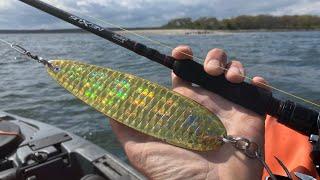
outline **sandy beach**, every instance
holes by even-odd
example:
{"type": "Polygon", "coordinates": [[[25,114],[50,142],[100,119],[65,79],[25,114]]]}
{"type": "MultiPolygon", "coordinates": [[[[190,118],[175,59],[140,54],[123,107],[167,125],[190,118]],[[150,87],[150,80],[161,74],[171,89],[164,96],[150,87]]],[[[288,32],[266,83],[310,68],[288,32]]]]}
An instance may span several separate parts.
{"type": "Polygon", "coordinates": [[[120,31],[122,30],[114,31],[122,34],[133,33],[142,34],[149,35],[147,34],[154,35],[228,35],[238,33],[242,33],[261,32],[285,32],[304,31],[319,31],[319,29],[270,29],[247,30],[211,30],[191,29],[136,29],[129,29],[130,32],[126,31],[120,31]]]}
{"type": "Polygon", "coordinates": [[[205,30],[187,29],[143,29],[139,30],[130,30],[130,32],[124,31],[115,31],[122,34],[133,33],[141,34],[162,35],[197,35],[210,34],[221,35],[225,35],[234,33],[234,32],[222,30],[205,30]]]}

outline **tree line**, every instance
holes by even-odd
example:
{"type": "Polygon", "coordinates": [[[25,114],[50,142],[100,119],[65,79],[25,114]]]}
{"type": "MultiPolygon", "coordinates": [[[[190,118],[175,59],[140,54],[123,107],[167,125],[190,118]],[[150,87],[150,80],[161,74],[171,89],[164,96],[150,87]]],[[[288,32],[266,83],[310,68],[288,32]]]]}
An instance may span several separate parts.
{"type": "Polygon", "coordinates": [[[235,30],[266,29],[320,29],[320,16],[310,15],[291,15],[293,16],[287,15],[281,16],[263,15],[251,16],[245,15],[227,19],[218,20],[218,19],[214,17],[202,17],[195,20],[191,18],[179,18],[171,20],[166,24],[161,27],[171,29],[175,28],[180,29],[197,29],[220,30],[235,30]]]}

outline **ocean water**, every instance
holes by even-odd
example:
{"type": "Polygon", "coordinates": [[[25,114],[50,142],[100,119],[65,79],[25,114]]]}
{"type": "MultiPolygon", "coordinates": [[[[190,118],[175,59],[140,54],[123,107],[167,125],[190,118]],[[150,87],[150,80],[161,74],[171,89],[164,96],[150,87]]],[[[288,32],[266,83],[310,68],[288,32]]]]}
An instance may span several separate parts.
{"type": "MultiPolygon", "coordinates": [[[[193,49],[195,57],[205,57],[207,52],[213,48],[223,48],[228,54],[230,59],[239,59],[245,65],[248,75],[252,77],[257,75],[265,77],[273,86],[283,90],[311,100],[320,100],[320,32],[251,32],[249,33],[236,33],[180,36],[174,35],[148,35],[149,38],[161,41],[172,47],[182,44],[190,45],[193,49]]],[[[86,138],[125,160],[125,155],[109,126],[107,118],[75,98],[53,81],[47,74],[42,65],[28,60],[21,56],[4,44],[0,44],[0,110],[5,111],[51,124],[69,131],[86,138]]],[[[21,45],[27,49],[47,59],[68,59],[79,60],[96,65],[105,66],[142,77],[170,88],[170,71],[161,66],[91,34],[76,33],[74,34],[0,34],[0,38],[21,45]]],[[[171,50],[151,43],[142,39],[130,37],[157,49],[164,53],[170,53],[171,50]]],[[[293,99],[281,93],[275,92],[275,96],[284,99],[293,99]]]]}

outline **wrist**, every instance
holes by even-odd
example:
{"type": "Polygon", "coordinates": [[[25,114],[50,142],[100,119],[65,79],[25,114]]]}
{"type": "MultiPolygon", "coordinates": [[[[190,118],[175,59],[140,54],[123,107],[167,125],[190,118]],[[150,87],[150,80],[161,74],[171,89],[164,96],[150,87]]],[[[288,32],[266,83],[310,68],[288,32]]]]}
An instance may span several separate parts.
{"type": "Polygon", "coordinates": [[[223,168],[220,168],[218,173],[220,178],[225,179],[261,179],[263,171],[263,166],[259,161],[258,159],[249,157],[243,152],[237,149],[231,144],[224,144],[219,150],[224,156],[223,158],[225,159],[223,168]],[[241,175],[239,175],[239,172],[241,172],[241,175]]]}

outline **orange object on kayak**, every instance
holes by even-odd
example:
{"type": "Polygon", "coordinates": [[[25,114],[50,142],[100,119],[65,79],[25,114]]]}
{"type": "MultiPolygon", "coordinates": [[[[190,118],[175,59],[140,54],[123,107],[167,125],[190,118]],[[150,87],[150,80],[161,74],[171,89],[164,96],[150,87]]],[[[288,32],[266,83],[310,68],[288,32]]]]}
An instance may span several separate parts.
{"type": "MultiPolygon", "coordinates": [[[[286,176],[285,172],[281,166],[275,158],[275,156],[281,160],[288,169],[294,179],[297,179],[293,173],[298,172],[306,174],[320,179],[318,175],[312,160],[310,154],[312,150],[312,146],[309,141],[309,137],[306,136],[283,125],[277,122],[276,118],[269,116],[267,116],[265,123],[265,158],[266,162],[271,169],[274,174],[279,175],[286,176]]],[[[268,172],[264,171],[262,179],[264,180],[268,175],[268,172]]]]}

